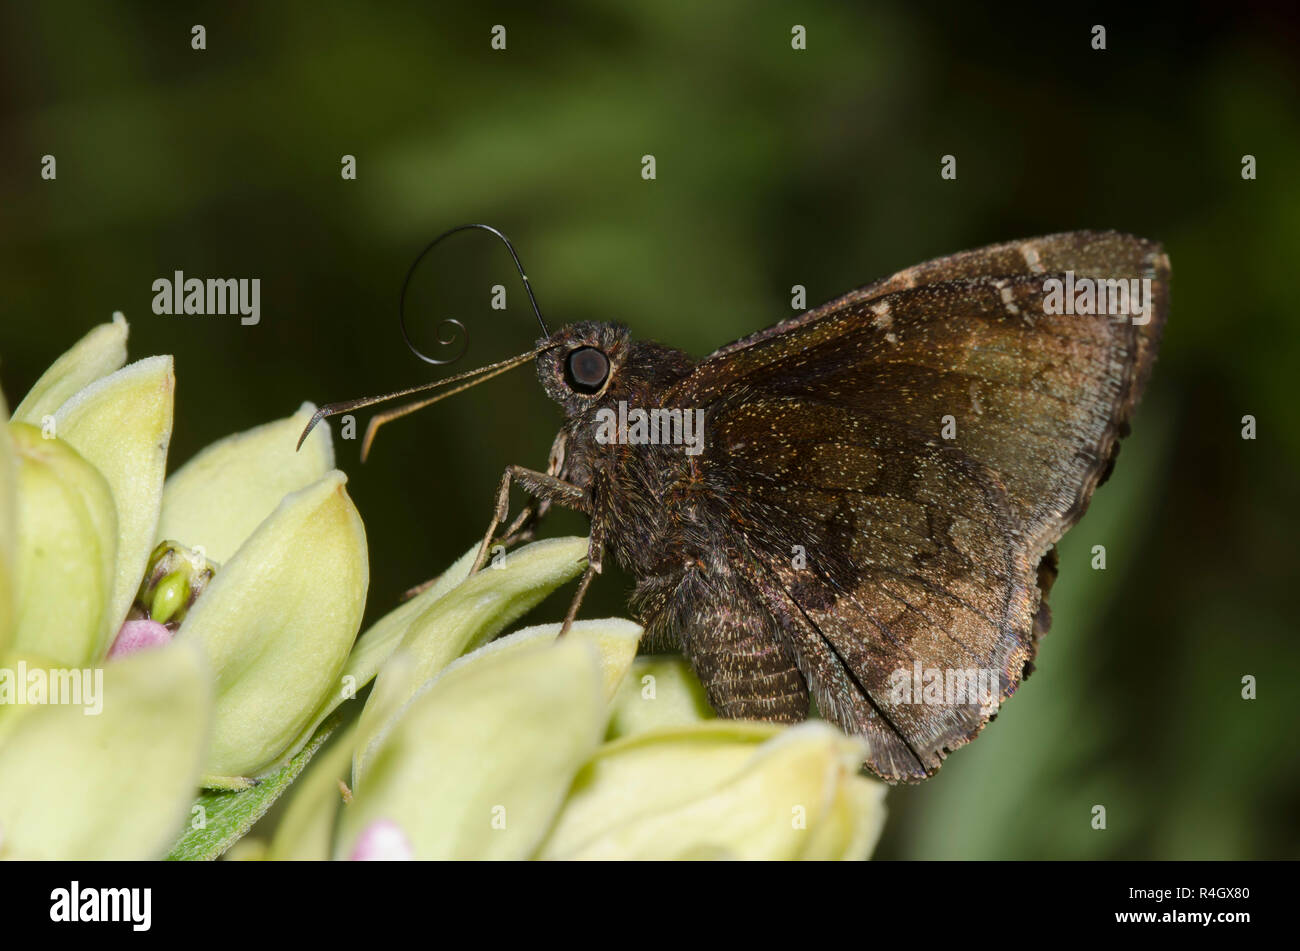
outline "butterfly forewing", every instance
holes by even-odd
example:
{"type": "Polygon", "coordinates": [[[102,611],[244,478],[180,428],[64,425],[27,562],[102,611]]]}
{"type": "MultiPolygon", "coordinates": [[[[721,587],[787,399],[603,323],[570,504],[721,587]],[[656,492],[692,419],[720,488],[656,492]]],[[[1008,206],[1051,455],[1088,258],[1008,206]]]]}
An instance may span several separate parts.
{"type": "MultiPolygon", "coordinates": [[[[717,351],[666,394],[667,405],[705,407],[709,446],[698,462],[704,484],[715,488],[715,516],[729,526],[728,555],[750,569],[750,589],[777,621],[770,634],[808,680],[822,712],[872,742],[871,767],[888,779],[919,779],[937,769],[945,753],[972,738],[1021,680],[1041,629],[1039,567],[1050,546],[1079,518],[1109,466],[1150,369],[1167,311],[1168,261],[1156,244],[1116,233],[1076,232],[985,248],[916,266],[717,351]],[[1049,282],[1136,281],[1146,294],[1146,311],[1124,315],[1050,312],[1049,282]],[[976,672],[993,683],[993,696],[897,690],[901,670],[915,687],[932,671],[944,682],[976,672]]],[[[751,688],[730,677],[707,682],[711,700],[722,710],[751,688]]]]}

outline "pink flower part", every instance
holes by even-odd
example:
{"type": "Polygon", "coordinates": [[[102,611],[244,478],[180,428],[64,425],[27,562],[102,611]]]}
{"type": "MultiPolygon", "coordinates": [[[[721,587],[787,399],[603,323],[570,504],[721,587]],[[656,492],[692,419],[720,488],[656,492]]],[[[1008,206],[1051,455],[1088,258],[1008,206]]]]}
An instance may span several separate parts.
{"type": "Polygon", "coordinates": [[[140,650],[166,645],[171,641],[172,635],[164,625],[152,620],[129,620],[123,624],[108,654],[109,659],[125,656],[140,650]]]}
{"type": "Polygon", "coordinates": [[[413,849],[409,840],[401,828],[391,820],[381,819],[373,822],[364,829],[358,838],[349,859],[353,861],[378,861],[413,860],[413,849]]]}

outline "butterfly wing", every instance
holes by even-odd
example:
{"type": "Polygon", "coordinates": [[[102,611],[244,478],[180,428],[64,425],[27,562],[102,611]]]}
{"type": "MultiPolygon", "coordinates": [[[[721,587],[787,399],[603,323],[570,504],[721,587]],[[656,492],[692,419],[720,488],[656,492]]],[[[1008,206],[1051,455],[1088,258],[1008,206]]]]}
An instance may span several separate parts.
{"type": "MultiPolygon", "coordinates": [[[[946,753],[972,738],[1021,681],[1047,619],[1041,598],[1053,575],[1049,549],[1083,513],[1097,484],[1105,477],[1154,360],[1167,310],[1169,262],[1157,244],[1118,233],[1076,232],[981,249],[920,265],[735,343],[706,358],[668,394],[669,404],[706,408],[706,449],[699,462],[703,480],[714,487],[729,526],[728,555],[752,568],[761,600],[775,618],[823,713],[872,742],[870,766],[887,779],[919,779],[936,771],[946,753]],[[1148,309],[1132,317],[1047,313],[1047,281],[1138,281],[1148,309]]],[[[725,706],[727,683],[712,686],[711,698],[725,706]]]]}

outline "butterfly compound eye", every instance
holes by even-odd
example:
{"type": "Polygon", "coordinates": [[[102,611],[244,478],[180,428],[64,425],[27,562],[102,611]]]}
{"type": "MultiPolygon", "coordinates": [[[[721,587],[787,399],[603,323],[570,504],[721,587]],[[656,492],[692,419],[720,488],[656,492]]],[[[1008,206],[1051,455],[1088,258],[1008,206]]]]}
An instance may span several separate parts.
{"type": "Polygon", "coordinates": [[[581,347],[569,353],[566,363],[566,371],[567,381],[572,389],[581,393],[595,393],[603,386],[609,373],[609,361],[604,353],[594,347],[581,347]]]}

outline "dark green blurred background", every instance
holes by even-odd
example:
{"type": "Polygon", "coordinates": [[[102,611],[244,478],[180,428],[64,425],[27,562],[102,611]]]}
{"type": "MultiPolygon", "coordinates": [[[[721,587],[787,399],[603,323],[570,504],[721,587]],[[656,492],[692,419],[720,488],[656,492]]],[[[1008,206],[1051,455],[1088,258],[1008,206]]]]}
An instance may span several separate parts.
{"type": "MultiPolygon", "coordinates": [[[[207,4],[185,13],[150,4],[8,4],[0,16],[0,366],[11,406],[59,352],[116,309],[131,320],[131,357],[174,352],[179,380],[172,469],[212,440],[317,402],[369,394],[437,378],[406,351],[397,329],[396,300],[405,271],[424,243],[449,226],[476,219],[498,225],[516,242],[550,322],[608,318],[698,355],[789,314],[791,285],[806,284],[810,306],[920,260],[986,243],[1075,228],[1118,228],[1163,241],[1173,262],[1172,312],[1159,365],[1116,472],[1067,541],[1038,671],[989,729],[924,786],[894,790],[880,857],[1293,858],[1300,854],[1300,760],[1296,748],[1300,649],[1294,617],[1298,340],[1293,303],[1300,241],[1300,70],[1295,26],[1261,8],[1071,14],[1038,4],[1031,15],[803,0],[791,3],[489,5],[207,4]],[[179,268],[194,277],[260,277],[262,323],[244,328],[235,317],[155,317],[150,284],[179,268]],[[1089,569],[1091,545],[1107,546],[1108,570],[1089,569]],[[958,180],[940,180],[942,154],[957,156],[958,180]],[[40,157],[57,156],[58,180],[40,180],[40,157]],[[1257,156],[1258,181],[1241,180],[1241,156],[1257,156]],[[1090,49],[1092,23],[1107,26],[1107,50],[1090,49]],[[193,23],[207,26],[207,51],[190,49],[193,23]],[[342,155],[357,156],[358,180],[340,179],[342,155]],[[1244,674],[1258,677],[1258,700],[1239,698],[1244,674]],[[791,50],[792,24],[807,27],[808,50],[791,50]],[[656,156],[658,180],[641,180],[641,155],[656,156]],[[1258,418],[1259,439],[1241,440],[1242,415],[1258,418]],[[489,48],[492,25],[507,26],[507,50],[489,48]],[[1108,829],[1090,828],[1092,805],[1107,806],[1108,829]]],[[[369,618],[383,614],[404,589],[438,572],[480,535],[505,464],[543,468],[559,416],[526,369],[386,428],[364,468],[354,443],[336,442],[369,535],[372,570],[369,618]]],[[[537,331],[506,253],[484,235],[456,237],[422,266],[411,299],[419,340],[432,349],[434,318],[454,314],[472,328],[466,368],[530,348],[537,331]],[[488,310],[488,286],[501,282],[510,294],[507,314],[488,310]]],[[[595,584],[584,614],[624,614],[627,579],[613,572],[595,584]]],[[[582,519],[560,513],[543,533],[586,533],[582,519]]],[[[538,609],[542,619],[558,619],[570,589],[538,609]]]]}

